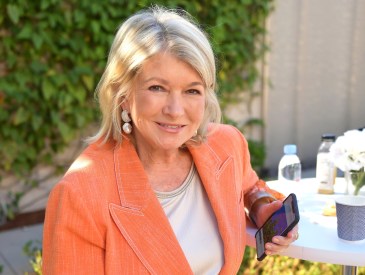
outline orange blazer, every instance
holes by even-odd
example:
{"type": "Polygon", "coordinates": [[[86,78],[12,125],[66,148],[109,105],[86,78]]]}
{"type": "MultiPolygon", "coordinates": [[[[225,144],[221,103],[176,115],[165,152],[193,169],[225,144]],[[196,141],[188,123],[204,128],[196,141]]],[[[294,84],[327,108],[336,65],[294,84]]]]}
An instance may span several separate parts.
{"type": "MultiPolygon", "coordinates": [[[[192,271],[159,202],[149,184],[145,171],[131,142],[125,139],[118,146],[112,142],[102,145],[98,143],[92,144],[77,158],[63,178],[52,190],[47,205],[43,241],[43,275],[72,274],[192,274],[192,271]]],[[[242,134],[233,126],[219,125],[208,137],[207,141],[201,145],[188,147],[196,166],[216,217],[224,248],[224,266],[219,274],[236,274],[241,264],[246,242],[245,237],[246,216],[244,209],[244,196],[258,181],[258,177],[251,167],[247,143],[242,134]]]]}

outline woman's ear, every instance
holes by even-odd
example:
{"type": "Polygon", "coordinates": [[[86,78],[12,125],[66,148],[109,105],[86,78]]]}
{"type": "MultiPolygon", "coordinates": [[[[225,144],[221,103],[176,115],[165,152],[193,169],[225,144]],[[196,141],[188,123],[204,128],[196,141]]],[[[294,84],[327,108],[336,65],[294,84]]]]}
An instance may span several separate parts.
{"type": "Polygon", "coordinates": [[[128,99],[123,99],[122,103],[120,105],[122,109],[123,110],[127,110],[128,113],[130,113],[130,105],[128,99]]]}

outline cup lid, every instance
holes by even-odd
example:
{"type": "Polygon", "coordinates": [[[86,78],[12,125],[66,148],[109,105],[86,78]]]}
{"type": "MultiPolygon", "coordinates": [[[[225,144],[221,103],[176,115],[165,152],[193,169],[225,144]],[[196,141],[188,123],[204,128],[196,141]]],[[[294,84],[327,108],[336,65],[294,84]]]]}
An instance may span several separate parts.
{"type": "Polygon", "coordinates": [[[335,199],[336,203],[349,206],[365,206],[365,196],[360,196],[362,195],[357,196],[353,195],[344,195],[346,196],[342,196],[335,199]]]}

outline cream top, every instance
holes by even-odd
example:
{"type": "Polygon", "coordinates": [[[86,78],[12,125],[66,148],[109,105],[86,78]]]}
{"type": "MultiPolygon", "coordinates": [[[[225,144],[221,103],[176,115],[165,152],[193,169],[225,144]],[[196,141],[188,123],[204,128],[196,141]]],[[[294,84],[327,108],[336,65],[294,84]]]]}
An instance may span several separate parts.
{"type": "Polygon", "coordinates": [[[192,269],[194,274],[218,274],[224,263],[223,244],[219,233],[216,219],[213,211],[194,164],[193,164],[189,173],[183,184],[175,190],[170,192],[155,192],[166,214],[178,240],[192,269]]]}

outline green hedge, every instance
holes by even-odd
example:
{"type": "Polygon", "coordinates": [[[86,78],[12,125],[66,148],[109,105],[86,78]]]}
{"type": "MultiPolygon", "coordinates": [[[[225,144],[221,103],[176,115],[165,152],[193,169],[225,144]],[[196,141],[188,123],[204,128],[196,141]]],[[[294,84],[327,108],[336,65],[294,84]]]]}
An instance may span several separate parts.
{"type": "MultiPolygon", "coordinates": [[[[151,1],[126,1],[54,0],[11,0],[0,2],[0,133],[0,176],[11,174],[26,178],[35,165],[41,163],[52,163],[53,156],[64,149],[80,130],[99,118],[93,94],[102,72],[112,40],[117,28],[124,19],[140,9],[151,5],[151,1]]],[[[256,63],[266,49],[261,40],[265,32],[264,22],[272,8],[272,0],[218,0],[202,1],[198,0],[184,1],[156,1],[152,3],[174,8],[183,8],[193,15],[210,36],[218,61],[219,94],[223,108],[226,103],[235,99],[238,91],[254,92],[253,85],[258,78],[256,63]]],[[[260,144],[257,164],[263,163],[262,149],[260,144]]]]}
{"type": "MultiPolygon", "coordinates": [[[[258,275],[256,274],[275,275],[279,274],[282,275],[335,275],[342,274],[342,266],[333,264],[314,262],[278,255],[266,257],[262,262],[256,260],[256,250],[250,247],[246,247],[244,257],[240,268],[236,275],[258,275]]],[[[35,274],[40,275],[42,274],[41,270],[42,254],[40,241],[34,240],[36,241],[28,241],[23,248],[23,250],[27,256],[35,274]]],[[[358,267],[357,274],[360,275],[365,275],[365,267],[358,267]]],[[[1,265],[0,267],[0,275],[1,273],[1,265]]]]}

